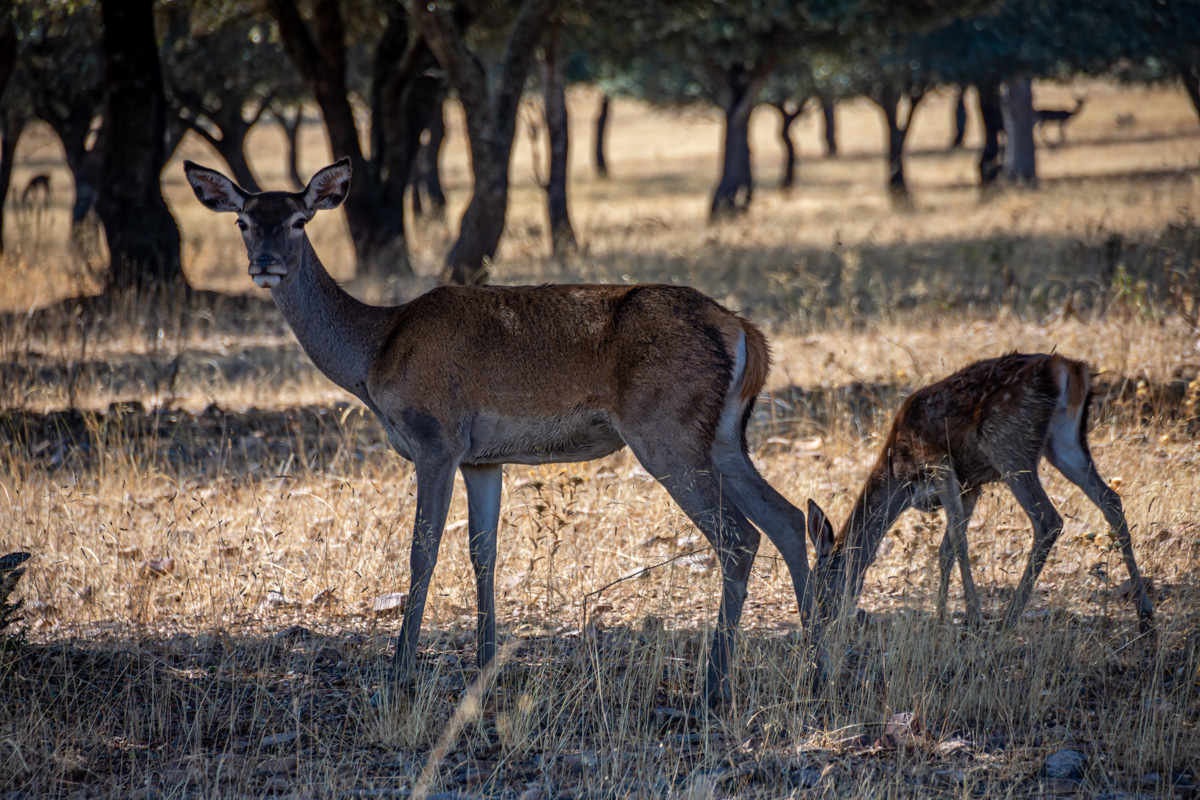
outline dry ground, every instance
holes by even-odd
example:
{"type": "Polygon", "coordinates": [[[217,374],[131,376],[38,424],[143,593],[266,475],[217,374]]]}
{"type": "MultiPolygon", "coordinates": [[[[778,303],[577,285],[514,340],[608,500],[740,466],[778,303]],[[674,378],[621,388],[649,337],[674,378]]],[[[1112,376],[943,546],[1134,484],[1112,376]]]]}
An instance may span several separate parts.
{"type": "MultiPolygon", "coordinates": [[[[506,663],[480,700],[473,696],[474,584],[465,544],[465,503],[458,491],[427,614],[418,690],[377,709],[367,704],[399,620],[373,609],[377,597],[404,589],[414,494],[412,468],[388,451],[376,423],[311,368],[273,306],[249,285],[233,222],[201,210],[172,162],[163,183],[184,235],[187,274],[202,291],[190,304],[128,304],[99,315],[90,302],[58,302],[95,288],[86,263],[68,244],[69,182],[56,141],[36,129],[22,142],[15,186],[42,171],[54,176],[50,209],[10,209],[0,287],[0,552],[30,550],[23,637],[0,654],[0,792],[12,797],[402,796],[439,793],[486,797],[949,796],[1189,796],[1200,768],[1200,573],[1197,297],[1200,293],[1200,130],[1182,92],[1089,84],[1087,108],[1068,128],[1068,145],[1040,150],[1041,189],[977,196],[971,151],[947,152],[950,98],[936,97],[918,113],[909,166],[915,208],[899,213],[886,205],[878,114],[868,104],[848,104],[841,116],[843,157],[821,160],[815,120],[800,122],[800,184],[787,196],[770,189],[779,168],[772,112],[757,112],[754,139],[760,187],[749,215],[714,227],[704,221],[719,135],[711,113],[655,111],[618,101],[612,118],[611,181],[594,180],[586,163],[591,94],[575,94],[574,220],[584,247],[568,264],[550,263],[528,138],[518,144],[509,232],[493,269],[496,282],[659,280],[693,284],[763,324],[772,337],[776,367],[752,428],[756,455],[768,480],[798,504],[813,496],[840,521],[903,394],[974,359],[1013,349],[1056,350],[1093,362],[1102,394],[1091,442],[1101,468],[1123,495],[1139,559],[1160,603],[1158,640],[1140,639],[1102,516],[1049,467],[1043,474],[1067,524],[1018,630],[971,632],[931,613],[942,517],[909,512],[886,541],[860,602],[870,619],[833,635],[828,680],[815,686],[785,569],[763,543],[744,617],[733,705],[714,717],[690,716],[715,614],[718,569],[696,532],[627,453],[588,464],[509,469],[505,490],[497,596],[506,663]],[[1042,774],[1047,757],[1066,748],[1087,756],[1075,781],[1042,774]]],[[[975,572],[990,614],[998,615],[1024,565],[1030,530],[1014,499],[998,489],[985,495],[969,533],[975,572]]],[[[422,221],[412,235],[416,277],[351,289],[366,298],[406,297],[435,284],[449,226],[422,221]]],[[[343,220],[329,214],[312,226],[316,247],[336,276],[352,277],[343,220]]],[[[470,190],[459,125],[453,126],[444,168],[454,221],[470,190]]],[[[265,128],[251,137],[252,162],[267,185],[282,186],[281,135],[265,128]]],[[[305,126],[304,173],[329,161],[318,125],[305,126]]],[[[1069,105],[1070,87],[1038,86],[1041,101],[1069,105]]],[[[182,154],[218,166],[217,157],[189,139],[182,154]]]]}

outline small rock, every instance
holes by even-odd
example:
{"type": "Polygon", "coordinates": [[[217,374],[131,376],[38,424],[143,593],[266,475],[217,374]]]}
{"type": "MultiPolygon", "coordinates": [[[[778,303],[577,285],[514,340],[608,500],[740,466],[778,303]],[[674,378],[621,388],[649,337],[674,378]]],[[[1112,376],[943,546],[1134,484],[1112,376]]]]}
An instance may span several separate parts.
{"type": "Polygon", "coordinates": [[[1143,775],[1141,782],[1142,786],[1149,788],[1152,788],[1158,785],[1160,781],[1160,776],[1156,771],[1143,775]]]}
{"type": "Polygon", "coordinates": [[[371,603],[371,609],[375,614],[383,616],[401,613],[407,605],[408,593],[389,593],[376,597],[371,603]]]}
{"type": "Polygon", "coordinates": [[[545,788],[541,786],[531,786],[527,788],[519,795],[518,800],[543,800],[547,795],[545,788]]]}
{"type": "Polygon", "coordinates": [[[294,757],[286,757],[282,758],[271,759],[261,764],[255,771],[256,774],[263,775],[294,775],[298,770],[298,759],[294,757]]]}
{"type": "Polygon", "coordinates": [[[299,737],[298,731],[289,731],[269,735],[264,737],[259,744],[261,748],[266,749],[277,748],[295,742],[299,737]]]}
{"type": "Polygon", "coordinates": [[[1047,779],[1064,779],[1075,781],[1082,779],[1083,775],[1083,765],[1087,758],[1085,754],[1074,750],[1064,749],[1055,752],[1047,757],[1042,767],[1040,777],[1047,779]]]}

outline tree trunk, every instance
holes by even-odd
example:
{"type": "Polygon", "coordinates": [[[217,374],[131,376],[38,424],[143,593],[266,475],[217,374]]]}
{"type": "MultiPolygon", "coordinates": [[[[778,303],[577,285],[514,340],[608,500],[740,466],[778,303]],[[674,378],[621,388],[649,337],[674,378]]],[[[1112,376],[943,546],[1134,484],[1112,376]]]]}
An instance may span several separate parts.
{"type": "Polygon", "coordinates": [[[966,128],[968,119],[964,96],[966,91],[967,86],[960,86],[956,92],[955,109],[954,113],[955,135],[951,145],[952,149],[961,148],[965,137],[966,128]]]}
{"type": "MultiPolygon", "coordinates": [[[[446,199],[440,181],[440,153],[445,139],[444,94],[432,111],[427,127],[428,139],[420,145],[416,161],[417,184],[425,193],[425,198],[428,202],[430,215],[439,220],[443,218],[446,204],[446,199]]],[[[414,186],[414,192],[419,187],[414,186]]]]}
{"type": "Polygon", "coordinates": [[[977,87],[981,117],[984,127],[984,145],[981,151],[978,165],[981,187],[986,187],[992,184],[1000,174],[1003,163],[1003,157],[1000,146],[1000,137],[1004,127],[1004,122],[1001,106],[999,85],[995,83],[979,83],[977,87]]]}
{"type": "Polygon", "coordinates": [[[710,218],[714,219],[738,214],[748,210],[751,201],[753,189],[751,155],[749,140],[749,114],[726,110],[724,130],[722,176],[712,198],[710,218]]]}
{"type": "Polygon", "coordinates": [[[836,125],[835,100],[825,92],[820,92],[818,96],[820,101],[824,125],[824,138],[827,158],[836,158],[838,153],[836,134],[836,125]]]}
{"type": "Polygon", "coordinates": [[[218,153],[230,169],[234,181],[242,188],[250,192],[257,193],[263,191],[251,169],[245,155],[245,140],[253,124],[244,119],[239,108],[230,113],[215,112],[193,107],[188,109],[188,116],[181,113],[179,117],[187,127],[206,140],[218,153]],[[200,125],[196,117],[197,113],[203,113],[221,133],[219,138],[200,125]]]}
{"type": "Polygon", "coordinates": [[[105,124],[107,129],[97,208],[104,226],[110,254],[109,291],[122,291],[185,282],[180,259],[180,236],[175,222],[162,196],[160,182],[167,108],[154,31],[153,0],[101,0],[107,93],[105,124]]]}
{"type": "Polygon", "coordinates": [[[466,44],[455,21],[444,7],[438,4],[414,5],[414,11],[429,46],[444,69],[464,108],[474,181],[473,194],[461,222],[458,238],[447,255],[446,264],[450,282],[465,284],[486,283],[489,260],[494,256],[504,229],[509,184],[508,171],[516,125],[516,114],[523,87],[533,61],[536,45],[554,0],[524,0],[508,34],[497,80],[490,82],[479,58],[466,44]]]}
{"type": "Polygon", "coordinates": [[[793,111],[789,111],[786,102],[772,103],[781,116],[779,135],[785,151],[784,172],[780,185],[780,189],[787,190],[793,188],[795,176],[796,151],[790,130],[795,120],[800,116],[807,102],[807,97],[803,102],[798,103],[793,111]]]}
{"type": "Polygon", "coordinates": [[[761,64],[749,69],[738,65],[729,71],[711,65],[710,69],[719,85],[719,104],[725,113],[725,123],[723,133],[723,154],[721,179],[713,194],[710,210],[710,220],[741,213],[747,210],[752,199],[753,189],[751,151],[749,137],[749,121],[760,91],[770,72],[769,66],[761,64]]]}
{"type": "Polygon", "coordinates": [[[1200,66],[1183,63],[1178,63],[1177,68],[1180,74],[1183,85],[1197,115],[1200,117],[1200,66]]]}
{"type": "Polygon", "coordinates": [[[881,108],[886,120],[888,131],[887,151],[888,155],[888,190],[894,204],[905,206],[911,201],[904,173],[903,148],[915,111],[923,96],[923,91],[902,92],[890,85],[886,85],[871,93],[872,100],[881,108]],[[906,93],[909,100],[907,114],[902,120],[900,104],[906,93]]]}
{"type": "Polygon", "coordinates": [[[547,207],[553,258],[560,259],[577,249],[577,243],[569,215],[567,189],[569,161],[569,125],[563,73],[564,63],[561,39],[561,22],[556,19],[549,24],[543,51],[543,75],[544,109],[546,119],[550,161],[548,181],[546,185],[547,207]]]}
{"type": "MultiPolygon", "coordinates": [[[[392,182],[399,184],[400,204],[396,207],[394,191],[385,197],[381,180],[379,162],[369,162],[364,155],[347,87],[345,27],[337,0],[314,0],[312,7],[314,38],[293,0],[268,0],[268,5],[277,23],[284,49],[304,79],[321,110],[334,158],[350,157],[353,175],[350,191],[344,203],[347,222],[354,245],[360,274],[411,274],[404,234],[403,192],[409,173],[408,164],[400,174],[391,174],[392,182]]],[[[400,38],[395,26],[405,26],[404,13],[392,13],[377,48],[375,76],[378,81],[380,64],[386,61],[399,69],[393,48],[384,46],[400,38]]],[[[376,117],[373,130],[380,135],[389,127],[376,117]]],[[[398,101],[398,94],[383,93],[383,97],[398,101]]]]}
{"type": "Polygon", "coordinates": [[[0,144],[0,253],[4,253],[4,211],[10,187],[16,147],[25,125],[25,120],[23,116],[10,109],[0,119],[0,136],[2,140],[0,144]]]}
{"type": "Polygon", "coordinates": [[[286,172],[293,186],[298,190],[306,186],[298,171],[298,137],[303,115],[303,106],[296,106],[294,116],[289,116],[285,111],[273,110],[273,115],[284,131],[287,144],[285,163],[286,172]]]}
{"type": "Polygon", "coordinates": [[[2,96],[16,65],[16,53],[17,41],[14,20],[14,9],[13,4],[10,0],[6,2],[0,2],[0,96],[2,96]]]}
{"type": "Polygon", "coordinates": [[[606,135],[610,106],[610,98],[609,94],[604,94],[601,99],[600,108],[595,120],[594,161],[595,171],[599,178],[608,178],[608,171],[606,157],[606,135]]]}
{"type": "Polygon", "coordinates": [[[1031,81],[1026,77],[1005,82],[1003,90],[1001,105],[1006,135],[1006,148],[1004,162],[1004,174],[1006,179],[1014,182],[1037,186],[1035,147],[1033,128],[1034,122],[1031,81]]]}

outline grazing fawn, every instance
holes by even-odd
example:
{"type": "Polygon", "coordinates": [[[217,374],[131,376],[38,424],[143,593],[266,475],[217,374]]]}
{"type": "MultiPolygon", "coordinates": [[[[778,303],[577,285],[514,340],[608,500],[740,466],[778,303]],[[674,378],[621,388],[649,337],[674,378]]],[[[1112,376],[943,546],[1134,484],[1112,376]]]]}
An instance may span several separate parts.
{"type": "Polygon", "coordinates": [[[478,666],[486,666],[496,654],[494,579],[503,463],[538,464],[596,459],[628,446],[717,549],[723,583],[718,620],[705,681],[705,697],[712,706],[726,697],[734,631],[742,609],[761,528],[778,548],[790,571],[801,614],[811,621],[804,515],[761,477],[748,456],[745,429],[769,368],[768,344],[755,326],[693,289],[673,286],[440,287],[397,307],[369,307],[344,292],[323,268],[303,228],[318,210],[336,208],[347,195],[351,174],[348,158],[318,172],[302,192],[246,192],[220,173],[185,161],[186,176],[200,201],[214,211],[235,213],[248,251],[250,276],[259,287],[267,288],[307,354],[327,377],[360,399],[379,418],[395,451],[416,465],[417,505],[411,553],[411,587],[393,662],[392,677],[397,683],[412,678],[422,617],[457,472],[462,474],[467,494],[469,550],[477,582],[478,666]]]}
{"type": "Polygon", "coordinates": [[[830,523],[816,503],[809,501],[808,529],[817,553],[816,578],[818,608],[823,617],[836,616],[845,597],[854,602],[862,591],[865,572],[873,561],[883,536],[899,515],[912,506],[925,511],[945,508],[948,526],[939,550],[940,578],[937,613],[943,615],[954,559],[960,565],[969,622],[978,625],[984,621],[969,564],[966,532],[983,485],[1003,480],[1033,523],[1034,539],[1029,561],[1003,621],[1011,629],[1020,616],[1048,554],[1062,530],[1062,521],[1038,478],[1038,465],[1043,456],[1086,494],[1103,513],[1123,553],[1143,631],[1151,630],[1153,607],[1136,563],[1129,530],[1118,494],[1100,477],[1087,443],[1087,419],[1091,396],[1089,366],[1057,355],[1013,354],[981,361],[911,395],[900,408],[878,460],[864,484],[840,536],[835,540],[830,523]]]}

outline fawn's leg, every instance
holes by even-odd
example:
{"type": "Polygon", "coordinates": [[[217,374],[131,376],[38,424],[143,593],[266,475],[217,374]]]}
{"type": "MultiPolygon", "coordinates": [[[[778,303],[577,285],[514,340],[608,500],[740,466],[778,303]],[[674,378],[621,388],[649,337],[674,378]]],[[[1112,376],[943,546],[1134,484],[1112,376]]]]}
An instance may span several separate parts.
{"type": "Polygon", "coordinates": [[[1034,540],[1027,567],[1021,578],[1011,603],[1005,615],[1004,624],[1007,629],[1014,627],[1031,594],[1033,585],[1041,571],[1048,555],[1062,530],[1062,520],[1042,486],[1037,474],[1037,466],[1035,461],[1031,467],[1010,472],[1004,476],[1004,480],[1030,519],[1034,532],[1034,540]]]}
{"type": "Polygon", "coordinates": [[[1077,440],[1064,442],[1055,438],[1046,452],[1047,459],[1069,480],[1081,488],[1094,505],[1101,510],[1122,552],[1131,583],[1133,601],[1137,606],[1141,629],[1145,632],[1152,630],[1154,608],[1135,560],[1130,533],[1120,497],[1101,477],[1086,445],[1077,440]]]}
{"type": "Polygon", "coordinates": [[[955,475],[947,469],[946,474],[937,481],[937,492],[947,516],[947,527],[939,552],[939,564],[941,571],[938,600],[938,617],[944,616],[953,562],[957,558],[964,589],[968,624],[978,628],[984,621],[976,587],[971,572],[966,534],[967,528],[979,496],[979,490],[975,488],[963,491],[955,475]]]}

